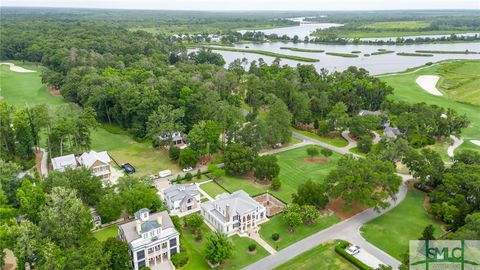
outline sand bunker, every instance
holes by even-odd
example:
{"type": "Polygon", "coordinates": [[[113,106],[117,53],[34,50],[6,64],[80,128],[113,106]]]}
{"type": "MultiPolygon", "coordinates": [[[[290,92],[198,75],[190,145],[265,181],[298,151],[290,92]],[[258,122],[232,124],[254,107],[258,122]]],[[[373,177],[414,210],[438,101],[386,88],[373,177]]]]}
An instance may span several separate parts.
{"type": "Polygon", "coordinates": [[[7,65],[9,66],[11,71],[15,72],[26,73],[37,72],[35,71],[26,69],[22,67],[16,65],[12,63],[0,62],[0,65],[7,65]]]}
{"type": "Polygon", "coordinates": [[[439,76],[433,75],[423,75],[421,76],[420,76],[416,79],[416,83],[427,92],[433,95],[438,96],[443,96],[443,95],[436,87],[436,85],[439,79],[439,76]]]}
{"type": "Polygon", "coordinates": [[[480,146],[480,140],[469,140],[474,144],[480,146]]]}

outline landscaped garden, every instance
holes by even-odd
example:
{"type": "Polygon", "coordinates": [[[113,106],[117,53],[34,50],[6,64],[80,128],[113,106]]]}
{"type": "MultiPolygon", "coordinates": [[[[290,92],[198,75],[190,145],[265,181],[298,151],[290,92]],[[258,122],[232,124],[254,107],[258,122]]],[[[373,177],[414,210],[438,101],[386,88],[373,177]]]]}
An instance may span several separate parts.
{"type": "Polygon", "coordinates": [[[269,245],[278,250],[282,249],[323,229],[327,228],[340,221],[340,219],[335,215],[323,217],[318,218],[312,226],[307,225],[303,224],[295,228],[295,230],[292,234],[289,230],[289,225],[285,221],[282,213],[273,217],[267,222],[260,225],[261,228],[259,232],[260,235],[269,245]],[[276,241],[272,239],[272,234],[276,233],[280,234],[279,235],[279,239],[276,241]]]}
{"type": "Polygon", "coordinates": [[[348,145],[348,142],[342,137],[333,137],[335,138],[325,137],[319,136],[310,132],[292,128],[292,130],[298,133],[313,139],[330,144],[337,147],[344,147],[348,145]]]}
{"type": "Polygon", "coordinates": [[[405,199],[400,204],[390,211],[379,217],[369,222],[361,228],[362,235],[370,242],[399,260],[401,259],[401,255],[408,251],[409,240],[417,240],[422,234],[422,232],[427,225],[434,225],[436,238],[442,234],[439,222],[429,215],[424,207],[425,193],[412,188],[409,191],[405,199]]]}
{"type": "Polygon", "coordinates": [[[93,232],[93,236],[98,240],[102,242],[107,240],[108,238],[117,237],[118,233],[118,228],[117,224],[106,228],[103,228],[93,232]]]}
{"type": "Polygon", "coordinates": [[[214,182],[212,181],[213,182],[206,183],[201,185],[200,188],[213,198],[214,198],[218,195],[226,192],[228,192],[214,182]]]}
{"type": "Polygon", "coordinates": [[[303,253],[300,255],[286,262],[275,268],[275,270],[289,270],[293,269],[316,270],[320,269],[325,270],[343,270],[358,269],[351,264],[345,259],[337,254],[335,251],[335,246],[339,242],[335,241],[336,242],[331,242],[320,245],[303,253]]]}

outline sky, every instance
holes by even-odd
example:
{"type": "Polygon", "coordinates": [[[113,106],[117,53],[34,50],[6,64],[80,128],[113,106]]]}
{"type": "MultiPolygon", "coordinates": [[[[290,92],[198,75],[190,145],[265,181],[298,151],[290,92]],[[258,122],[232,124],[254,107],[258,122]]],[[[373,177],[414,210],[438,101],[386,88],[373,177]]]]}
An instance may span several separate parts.
{"type": "Polygon", "coordinates": [[[3,6],[67,7],[88,8],[142,9],[179,10],[384,10],[407,9],[480,9],[480,0],[327,0],[219,0],[99,0],[1,0],[0,5],[3,6]]]}

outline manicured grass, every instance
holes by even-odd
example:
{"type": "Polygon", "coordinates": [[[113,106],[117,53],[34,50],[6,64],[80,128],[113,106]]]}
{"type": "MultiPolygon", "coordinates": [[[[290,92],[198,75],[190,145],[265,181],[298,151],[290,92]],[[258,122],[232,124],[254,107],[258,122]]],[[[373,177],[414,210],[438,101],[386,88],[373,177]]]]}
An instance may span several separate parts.
{"type": "Polygon", "coordinates": [[[464,102],[480,106],[480,60],[474,60],[470,61],[467,60],[463,61],[457,61],[443,64],[438,71],[441,78],[438,84],[439,88],[451,99],[461,102],[464,102]]]}
{"type": "Polygon", "coordinates": [[[423,205],[425,195],[424,193],[412,188],[409,191],[405,199],[396,207],[390,211],[361,227],[361,233],[367,240],[373,244],[399,260],[401,259],[401,255],[408,251],[409,240],[416,240],[420,237],[423,230],[426,226],[432,224],[435,228],[435,234],[437,237],[441,235],[442,231],[438,222],[428,214],[423,205]]]}
{"type": "Polygon", "coordinates": [[[294,233],[289,233],[287,224],[283,218],[283,214],[280,214],[273,217],[267,222],[260,225],[261,228],[259,232],[260,236],[274,248],[278,250],[282,249],[294,243],[315,233],[331,226],[341,220],[338,217],[334,215],[326,217],[322,217],[318,219],[316,223],[312,226],[310,226],[303,224],[296,228],[294,233]],[[271,237],[273,233],[278,233],[280,236],[279,242],[275,242],[271,237]]]}
{"type": "Polygon", "coordinates": [[[394,53],[394,51],[384,50],[380,50],[380,49],[376,52],[371,53],[371,55],[378,55],[389,54],[394,53]]]}
{"type": "MultiPolygon", "coordinates": [[[[137,171],[137,175],[157,174],[160,170],[169,169],[175,172],[179,171],[178,166],[169,160],[167,151],[154,149],[149,142],[137,142],[126,132],[120,128],[104,124],[92,132],[92,143],[91,148],[98,151],[107,150],[109,153],[119,164],[129,162],[134,165],[137,171]]],[[[36,70],[36,73],[20,73],[10,71],[9,67],[5,65],[1,65],[1,75],[0,73],[1,90],[0,95],[4,97],[7,103],[15,106],[19,106],[41,104],[46,104],[52,106],[66,104],[66,101],[61,97],[54,96],[49,93],[46,86],[41,83],[41,69],[32,64],[24,64],[18,61],[4,61],[14,63],[27,69],[36,70]]]]}
{"type": "Polygon", "coordinates": [[[305,146],[276,154],[280,168],[279,178],[281,182],[281,188],[277,191],[273,191],[270,187],[270,185],[264,185],[256,183],[252,179],[224,176],[219,183],[224,187],[231,192],[233,192],[241,189],[253,196],[261,193],[265,193],[267,190],[278,198],[288,203],[292,201],[292,194],[296,193],[298,186],[309,180],[317,182],[323,182],[323,180],[331,170],[335,168],[337,161],[342,155],[335,153],[330,157],[326,163],[309,163],[304,161],[305,158],[309,157],[306,152],[307,147],[315,147],[321,150],[322,148],[318,146],[305,146]]]}
{"type": "MultiPolygon", "coordinates": [[[[443,96],[434,96],[429,94],[418,86],[415,81],[421,75],[438,75],[442,76],[442,69],[455,62],[458,67],[456,74],[456,79],[451,79],[456,80],[469,76],[460,74],[465,73],[476,74],[476,67],[480,66],[480,60],[459,60],[454,61],[445,62],[418,70],[410,73],[404,73],[382,76],[381,79],[394,88],[394,92],[393,99],[400,100],[412,103],[423,102],[430,104],[435,104],[447,108],[451,108],[455,110],[460,114],[466,114],[471,123],[468,127],[463,130],[461,135],[465,141],[456,151],[464,149],[468,149],[480,151],[480,147],[473,144],[468,140],[480,139],[480,106],[465,103],[461,103],[454,100],[449,95],[443,96]]],[[[479,91],[470,85],[465,84],[463,92],[474,91],[479,91]]],[[[441,78],[438,85],[443,85],[443,78],[441,78]]]]}
{"type": "Polygon", "coordinates": [[[279,58],[287,59],[305,62],[318,62],[321,60],[317,59],[311,58],[292,55],[289,55],[271,52],[270,51],[258,50],[243,49],[226,47],[205,47],[214,50],[228,51],[235,52],[250,53],[257,54],[274,57],[279,58]]]}
{"type": "Polygon", "coordinates": [[[200,188],[213,198],[214,198],[218,195],[226,192],[228,192],[214,182],[213,181],[208,183],[200,185],[200,188]]]}
{"type": "Polygon", "coordinates": [[[337,147],[344,147],[348,145],[348,142],[342,137],[328,138],[330,137],[322,137],[307,131],[300,130],[293,128],[292,129],[292,130],[305,136],[330,144],[337,147]]]}
{"type": "Polygon", "coordinates": [[[280,47],[280,49],[293,51],[302,52],[320,53],[324,52],[324,50],[309,49],[305,49],[292,47],[280,47]]]}
{"type": "MultiPolygon", "coordinates": [[[[255,241],[249,238],[244,238],[234,234],[230,239],[234,247],[233,257],[226,261],[216,269],[240,269],[260,259],[269,255],[269,253],[262,247],[258,243],[256,253],[252,254],[248,252],[248,246],[252,243],[256,243],[255,241]]],[[[182,229],[181,235],[181,246],[183,245],[186,249],[189,256],[189,262],[184,266],[178,269],[193,270],[211,269],[208,265],[205,259],[206,239],[208,234],[212,233],[205,223],[201,228],[203,235],[203,239],[201,242],[197,242],[194,235],[187,229],[182,229]]]]}
{"type": "Polygon", "coordinates": [[[118,226],[116,225],[109,227],[98,230],[94,232],[93,231],[93,236],[98,240],[102,242],[107,240],[108,238],[117,237],[118,233],[118,226]]]}
{"type": "Polygon", "coordinates": [[[403,56],[420,57],[432,57],[433,55],[433,54],[417,53],[409,53],[401,52],[396,54],[399,56],[403,56]]]}
{"type": "Polygon", "coordinates": [[[347,260],[337,254],[334,249],[338,241],[334,241],[319,245],[316,247],[307,251],[273,269],[276,270],[290,270],[294,269],[311,270],[346,270],[357,269],[354,265],[350,264],[347,260]]]}
{"type": "Polygon", "coordinates": [[[327,55],[335,56],[344,57],[350,58],[354,58],[358,57],[358,55],[349,53],[342,53],[330,52],[326,52],[327,55]]]}

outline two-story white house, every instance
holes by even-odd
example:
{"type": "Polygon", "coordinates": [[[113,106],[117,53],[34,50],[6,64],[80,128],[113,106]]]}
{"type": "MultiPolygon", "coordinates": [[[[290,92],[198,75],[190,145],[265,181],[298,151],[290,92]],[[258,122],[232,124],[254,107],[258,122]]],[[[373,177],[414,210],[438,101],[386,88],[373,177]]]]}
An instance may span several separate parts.
{"type": "Polygon", "coordinates": [[[111,169],[110,165],[111,159],[107,152],[108,151],[97,152],[92,150],[79,155],[81,156],[76,156],[72,154],[64,156],[56,157],[51,159],[52,166],[54,170],[59,171],[64,171],[67,169],[75,169],[82,166],[92,171],[93,175],[101,177],[103,179],[109,179],[111,175],[111,169]]]}
{"type": "Polygon", "coordinates": [[[150,214],[148,208],[144,208],[135,213],[135,220],[121,225],[119,225],[119,237],[129,245],[133,269],[138,270],[145,266],[150,267],[165,263],[172,265],[170,261],[171,256],[179,252],[180,250],[179,233],[175,228],[171,219],[166,211],[150,214]]]}
{"type": "Polygon", "coordinates": [[[175,214],[182,213],[199,209],[201,197],[197,184],[193,183],[189,184],[176,184],[169,187],[163,190],[163,197],[169,210],[171,214],[175,214]]]}
{"type": "Polygon", "coordinates": [[[258,225],[266,220],[266,208],[253,199],[242,189],[231,194],[225,193],[218,195],[214,201],[202,203],[201,206],[201,214],[207,222],[219,231],[228,235],[232,234],[238,231],[242,233],[251,230],[258,230],[258,225]]]}

